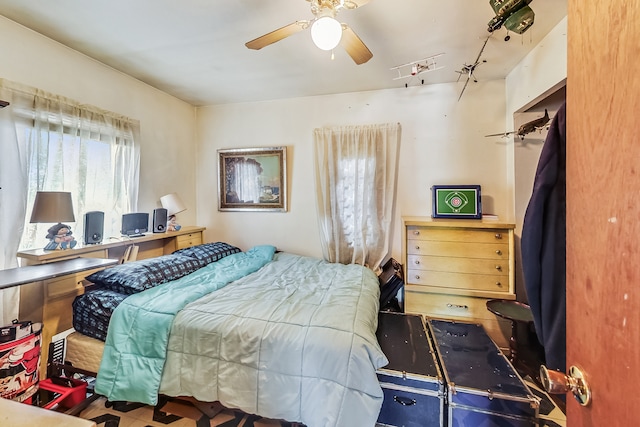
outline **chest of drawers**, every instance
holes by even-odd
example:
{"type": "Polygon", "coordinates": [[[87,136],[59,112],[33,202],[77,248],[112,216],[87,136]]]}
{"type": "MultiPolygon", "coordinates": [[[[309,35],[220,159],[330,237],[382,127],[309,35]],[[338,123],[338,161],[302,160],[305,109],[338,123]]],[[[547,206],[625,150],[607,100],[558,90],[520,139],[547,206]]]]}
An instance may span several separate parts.
{"type": "Polygon", "coordinates": [[[504,223],[493,220],[457,220],[405,217],[403,221],[403,258],[405,266],[405,311],[418,313],[431,317],[481,323],[495,342],[501,347],[507,349],[511,326],[509,322],[496,316],[486,309],[487,299],[515,299],[514,258],[514,224],[504,223]]]}

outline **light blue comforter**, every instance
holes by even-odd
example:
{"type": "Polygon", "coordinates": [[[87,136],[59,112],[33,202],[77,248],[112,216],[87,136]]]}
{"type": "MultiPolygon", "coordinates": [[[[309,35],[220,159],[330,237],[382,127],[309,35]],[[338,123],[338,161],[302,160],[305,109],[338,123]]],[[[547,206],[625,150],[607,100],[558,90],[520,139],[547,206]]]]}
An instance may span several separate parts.
{"type": "Polygon", "coordinates": [[[228,256],[178,280],[166,283],[128,297],[115,309],[110,320],[107,338],[95,387],[96,393],[107,396],[111,401],[130,401],[155,405],[157,403],[158,391],[165,361],[170,330],[176,314],[189,303],[259,269],[271,260],[275,251],[274,246],[259,246],[248,251],[228,256]]]}
{"type": "MultiPolygon", "coordinates": [[[[246,260],[256,271],[251,274],[238,272],[231,284],[227,275],[237,268],[235,259],[242,254],[231,255],[189,276],[130,297],[115,324],[113,318],[95,390],[113,400],[128,400],[155,404],[158,393],[174,396],[187,395],[202,401],[220,401],[223,405],[270,418],[301,422],[309,426],[374,426],[383,398],[375,371],[388,363],[376,340],[379,287],[377,278],[369,269],[353,265],[330,264],[318,259],[278,253],[261,268],[246,260]],[[186,289],[194,288],[196,296],[186,296],[186,289]]],[[[262,249],[249,258],[262,259],[262,249]]]]}

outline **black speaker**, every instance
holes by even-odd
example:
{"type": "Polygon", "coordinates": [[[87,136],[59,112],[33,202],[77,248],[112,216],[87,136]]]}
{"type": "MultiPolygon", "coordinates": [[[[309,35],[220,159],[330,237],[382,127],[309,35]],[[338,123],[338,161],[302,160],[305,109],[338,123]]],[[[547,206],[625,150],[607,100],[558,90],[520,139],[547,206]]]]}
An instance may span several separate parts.
{"type": "Polygon", "coordinates": [[[104,220],[104,212],[98,211],[93,211],[85,213],[84,218],[84,244],[96,244],[101,243],[103,238],[104,220]]]}
{"type": "Polygon", "coordinates": [[[167,221],[167,209],[162,208],[158,208],[153,210],[153,233],[162,233],[166,231],[167,221]]]}
{"type": "Polygon", "coordinates": [[[126,236],[135,237],[142,237],[144,232],[145,234],[148,230],[149,218],[149,213],[128,213],[122,215],[122,225],[121,234],[126,236]]]}

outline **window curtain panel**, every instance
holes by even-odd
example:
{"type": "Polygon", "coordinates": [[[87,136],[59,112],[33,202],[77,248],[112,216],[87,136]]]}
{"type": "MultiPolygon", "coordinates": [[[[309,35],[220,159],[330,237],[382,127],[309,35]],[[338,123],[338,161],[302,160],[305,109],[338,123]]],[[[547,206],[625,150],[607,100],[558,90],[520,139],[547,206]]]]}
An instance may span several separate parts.
{"type": "Polygon", "coordinates": [[[315,172],[319,229],[324,259],[331,262],[366,265],[376,271],[389,252],[389,246],[397,180],[398,158],[401,136],[401,125],[397,124],[385,124],[319,128],[314,130],[315,172]]]}
{"type": "MultiPolygon", "coordinates": [[[[84,212],[98,210],[105,212],[104,236],[118,235],[122,214],[137,211],[139,172],[139,123],[128,118],[37,89],[0,79],[0,98],[11,103],[0,114],[0,127],[3,149],[0,172],[2,190],[1,207],[4,228],[2,232],[3,252],[0,266],[8,269],[17,265],[16,254],[18,250],[45,247],[47,230],[52,224],[28,224],[36,191],[67,191],[72,193],[76,223],[71,225],[76,239],[81,240],[84,212]]],[[[7,314],[4,304],[10,299],[14,305],[15,297],[3,292],[3,322],[9,317],[16,318],[17,314],[7,314]]]]}
{"type": "MultiPolygon", "coordinates": [[[[5,87],[4,82],[0,79],[0,100],[11,102],[10,106],[0,109],[0,138],[2,150],[0,157],[0,217],[2,224],[0,231],[0,269],[14,268],[18,266],[16,255],[22,235],[27,208],[27,188],[28,184],[26,162],[27,156],[24,148],[18,144],[13,106],[19,103],[13,92],[5,87]]],[[[0,326],[9,324],[14,319],[18,319],[19,295],[19,287],[0,290],[0,326]]]]}

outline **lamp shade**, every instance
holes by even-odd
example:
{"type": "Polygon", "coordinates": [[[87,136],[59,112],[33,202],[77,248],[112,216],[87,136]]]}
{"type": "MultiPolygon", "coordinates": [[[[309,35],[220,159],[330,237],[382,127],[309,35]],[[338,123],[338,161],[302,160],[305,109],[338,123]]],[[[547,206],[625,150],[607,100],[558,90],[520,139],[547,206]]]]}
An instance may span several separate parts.
{"type": "Polygon", "coordinates": [[[73,210],[72,197],[70,192],[51,192],[39,191],[36,194],[32,213],[30,223],[48,223],[71,222],[75,222],[75,218],[73,210]]]}
{"type": "Polygon", "coordinates": [[[314,43],[318,48],[326,51],[334,49],[340,42],[342,34],[342,25],[337,20],[330,16],[322,16],[313,23],[311,29],[311,36],[314,43]]]}
{"type": "Polygon", "coordinates": [[[163,208],[167,209],[167,215],[172,216],[187,209],[182,201],[176,193],[171,193],[161,197],[160,201],[163,208]]]}

